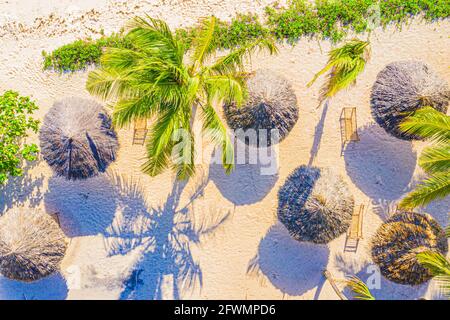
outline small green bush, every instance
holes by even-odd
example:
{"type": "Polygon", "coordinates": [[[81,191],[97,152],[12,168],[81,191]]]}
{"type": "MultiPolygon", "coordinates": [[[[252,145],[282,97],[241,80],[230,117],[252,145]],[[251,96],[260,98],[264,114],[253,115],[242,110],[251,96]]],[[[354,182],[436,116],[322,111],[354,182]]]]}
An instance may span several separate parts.
{"type": "Polygon", "coordinates": [[[38,129],[39,122],[31,117],[34,111],[38,109],[35,103],[31,101],[29,97],[21,97],[17,92],[11,91],[7,91],[2,95],[0,95],[0,185],[4,184],[8,179],[9,176],[20,176],[24,173],[21,167],[23,160],[32,161],[37,160],[38,147],[34,144],[29,144],[23,143],[23,139],[27,137],[28,129],[36,133],[38,129]]]}
{"type": "Polygon", "coordinates": [[[230,22],[232,23],[227,23],[220,20],[215,32],[216,34],[215,38],[219,47],[227,49],[235,47],[257,39],[258,38],[267,34],[270,31],[262,25],[259,21],[258,16],[254,15],[239,15],[230,22]]]}
{"type": "Polygon", "coordinates": [[[104,48],[107,47],[129,47],[132,45],[120,34],[114,34],[108,37],[104,36],[96,40],[79,40],[56,49],[51,53],[47,53],[43,50],[44,62],[44,69],[52,69],[61,72],[81,70],[91,64],[98,64],[104,48]]]}
{"type": "MultiPolygon", "coordinates": [[[[369,31],[367,22],[374,5],[379,5],[380,17],[380,23],[384,26],[393,23],[399,25],[406,22],[413,16],[422,15],[426,21],[448,18],[450,14],[450,1],[446,0],[318,0],[314,3],[306,0],[292,0],[287,7],[280,7],[276,4],[266,8],[267,24],[262,24],[256,15],[239,15],[230,22],[219,21],[216,30],[215,39],[219,48],[227,49],[241,45],[265,35],[270,34],[281,41],[286,40],[291,43],[295,43],[302,37],[317,37],[321,39],[328,39],[335,43],[344,39],[350,31],[361,33],[369,31]]],[[[79,40],[59,48],[49,54],[44,52],[44,68],[57,70],[62,72],[80,70],[91,64],[98,64],[104,47],[131,47],[130,43],[120,33],[109,37],[103,37],[95,41],[87,41],[79,40]]],[[[176,35],[180,38],[189,46],[196,31],[195,28],[177,29],[176,35]]]]}
{"type": "Polygon", "coordinates": [[[287,8],[276,9],[275,7],[266,7],[266,14],[268,18],[268,26],[277,39],[286,39],[291,43],[298,40],[301,36],[307,36],[311,37],[317,34],[319,30],[319,22],[317,14],[314,11],[313,5],[304,0],[298,0],[291,3],[291,5],[287,8]]]}
{"type": "MultiPolygon", "coordinates": [[[[222,49],[229,49],[249,42],[267,34],[270,31],[259,22],[258,16],[254,15],[237,15],[230,23],[218,20],[214,33],[214,39],[216,46],[222,49]]],[[[195,38],[197,28],[181,28],[176,30],[176,35],[178,39],[182,39],[189,49],[191,43],[191,39],[195,38]]]]}

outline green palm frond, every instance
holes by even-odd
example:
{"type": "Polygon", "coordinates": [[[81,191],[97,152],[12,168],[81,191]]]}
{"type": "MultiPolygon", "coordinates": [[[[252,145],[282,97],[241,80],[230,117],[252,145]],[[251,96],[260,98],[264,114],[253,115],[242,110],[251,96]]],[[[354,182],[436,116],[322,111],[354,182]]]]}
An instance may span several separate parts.
{"type": "Polygon", "coordinates": [[[193,40],[194,53],[193,54],[193,64],[191,70],[203,64],[213,51],[217,48],[214,43],[213,39],[216,23],[216,19],[214,16],[210,18],[203,20],[200,27],[196,37],[193,40]]]}
{"type": "Polygon", "coordinates": [[[180,121],[185,122],[181,125],[182,129],[175,130],[172,135],[172,139],[174,142],[174,147],[172,151],[171,160],[173,164],[173,168],[176,172],[178,180],[184,180],[194,175],[195,171],[195,138],[191,128],[190,119],[185,117],[180,121]]]}
{"type": "Polygon", "coordinates": [[[416,111],[410,116],[405,119],[399,126],[401,130],[407,133],[419,136],[423,138],[439,142],[446,142],[450,141],[450,117],[438,111],[431,107],[424,107],[416,111]]]}
{"type": "Polygon", "coordinates": [[[214,109],[211,104],[207,104],[202,108],[203,122],[203,130],[206,135],[211,139],[213,143],[222,147],[222,163],[227,173],[231,172],[234,166],[234,150],[232,142],[226,128],[222,122],[214,109]]]}
{"type": "Polygon", "coordinates": [[[406,196],[399,205],[406,209],[412,209],[418,206],[423,206],[434,200],[444,198],[450,194],[450,117],[438,111],[431,107],[425,107],[417,110],[400,124],[400,129],[405,132],[433,141],[434,145],[425,149],[422,153],[419,159],[419,165],[431,176],[417,186],[416,189],[406,196]]]}
{"type": "Polygon", "coordinates": [[[348,287],[350,288],[354,295],[354,298],[358,300],[375,300],[375,298],[371,293],[369,289],[365,283],[357,277],[353,275],[350,279],[346,281],[348,287]]]}
{"type": "Polygon", "coordinates": [[[124,95],[128,96],[132,96],[136,93],[136,89],[130,84],[130,78],[126,75],[113,69],[98,69],[89,73],[86,88],[89,93],[104,100],[109,99],[113,100],[124,95]]]}
{"type": "Polygon", "coordinates": [[[211,66],[207,67],[207,71],[216,74],[223,75],[227,74],[234,73],[238,70],[244,70],[244,61],[256,52],[261,51],[265,51],[271,54],[277,54],[278,50],[273,40],[269,38],[260,38],[248,44],[242,46],[232,51],[225,56],[220,58],[214,63],[211,66]]]}
{"type": "Polygon", "coordinates": [[[138,62],[142,59],[146,57],[146,54],[142,52],[130,49],[122,48],[106,48],[104,53],[103,53],[100,61],[103,69],[113,70],[117,72],[122,72],[129,73],[130,69],[131,68],[135,67],[138,62]]]}
{"type": "Polygon", "coordinates": [[[149,54],[157,56],[171,61],[176,64],[180,64],[183,62],[183,58],[185,51],[185,47],[183,43],[177,40],[167,24],[163,20],[155,19],[147,15],[144,17],[136,17],[130,21],[127,27],[128,31],[127,37],[129,38],[133,46],[149,54]]]}
{"type": "Polygon", "coordinates": [[[179,118],[177,117],[178,113],[172,109],[168,108],[164,114],[160,115],[152,129],[152,133],[149,141],[147,145],[147,155],[148,159],[142,168],[143,172],[148,174],[151,176],[155,176],[163,172],[169,165],[172,154],[172,150],[174,146],[174,141],[173,137],[174,133],[179,127],[179,118]]]}
{"type": "Polygon", "coordinates": [[[441,276],[445,275],[450,276],[450,262],[441,253],[432,251],[428,251],[426,252],[418,253],[417,256],[418,261],[425,267],[430,270],[433,276],[441,276]]]}
{"type": "Polygon", "coordinates": [[[115,127],[121,128],[135,120],[140,119],[146,119],[150,118],[155,115],[160,111],[160,105],[155,101],[155,97],[152,97],[148,95],[144,95],[136,98],[130,99],[124,99],[120,100],[114,105],[113,116],[113,123],[115,127]]]}
{"type": "Polygon", "coordinates": [[[435,276],[444,293],[448,297],[450,297],[450,263],[448,259],[440,253],[431,251],[428,251],[417,254],[417,259],[419,263],[429,270],[433,276],[435,276]]]}
{"type": "Polygon", "coordinates": [[[321,88],[320,101],[333,97],[337,92],[354,84],[358,76],[364,69],[366,64],[370,58],[370,43],[365,41],[355,39],[348,42],[343,46],[330,51],[327,65],[315,75],[313,79],[306,85],[309,87],[322,75],[328,72],[328,79],[321,88]]]}
{"type": "Polygon", "coordinates": [[[430,177],[423,181],[410,193],[402,200],[399,206],[404,209],[412,209],[416,207],[424,206],[430,203],[431,201],[444,198],[450,194],[450,172],[442,172],[431,175],[430,177]]]}
{"type": "Polygon", "coordinates": [[[242,104],[246,95],[244,79],[236,77],[229,75],[219,75],[217,76],[212,76],[205,78],[204,82],[205,84],[205,88],[209,95],[211,100],[219,102],[219,104],[234,102],[238,105],[242,104]]]}
{"type": "Polygon", "coordinates": [[[427,173],[431,174],[441,172],[450,171],[450,144],[445,144],[441,143],[443,144],[438,144],[434,146],[426,148],[421,154],[419,160],[419,164],[427,173]]]}

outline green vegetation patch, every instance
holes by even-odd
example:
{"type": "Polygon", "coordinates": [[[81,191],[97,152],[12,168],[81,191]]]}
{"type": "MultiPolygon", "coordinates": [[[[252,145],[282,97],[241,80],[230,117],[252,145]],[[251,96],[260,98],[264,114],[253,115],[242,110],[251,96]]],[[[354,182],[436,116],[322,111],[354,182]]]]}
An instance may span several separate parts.
{"type": "MultiPolygon", "coordinates": [[[[422,15],[426,21],[431,21],[450,17],[450,1],[444,0],[318,0],[314,3],[304,0],[292,0],[288,7],[279,7],[277,3],[266,8],[265,24],[264,25],[256,15],[239,15],[230,22],[219,21],[216,27],[215,34],[216,45],[220,48],[226,49],[236,47],[263,36],[270,34],[279,40],[294,43],[303,37],[327,39],[335,43],[345,39],[349,32],[363,33],[370,31],[368,21],[378,22],[383,26],[394,23],[400,26],[414,16],[422,15]]],[[[104,47],[131,47],[131,43],[120,33],[107,37],[103,37],[97,40],[79,40],[61,47],[50,53],[43,52],[44,58],[44,69],[53,69],[61,72],[80,70],[91,64],[98,64],[104,47]]],[[[195,28],[177,29],[176,36],[189,46],[192,39],[197,32],[195,28]]]]}
{"type": "Polygon", "coordinates": [[[58,48],[50,53],[43,51],[44,61],[44,69],[52,69],[61,72],[81,70],[91,64],[98,64],[104,48],[109,47],[114,47],[118,48],[131,47],[131,44],[128,42],[126,37],[124,37],[120,34],[114,34],[108,37],[104,36],[96,40],[77,40],[58,48]]]}
{"type": "Polygon", "coordinates": [[[24,160],[29,161],[33,161],[37,159],[38,148],[37,145],[24,143],[24,138],[28,136],[28,131],[32,131],[36,133],[38,129],[39,122],[31,117],[34,111],[38,109],[35,103],[31,101],[29,97],[21,97],[17,92],[11,91],[7,91],[2,95],[0,95],[0,186],[6,182],[10,176],[20,176],[24,173],[21,165],[24,160]]]}

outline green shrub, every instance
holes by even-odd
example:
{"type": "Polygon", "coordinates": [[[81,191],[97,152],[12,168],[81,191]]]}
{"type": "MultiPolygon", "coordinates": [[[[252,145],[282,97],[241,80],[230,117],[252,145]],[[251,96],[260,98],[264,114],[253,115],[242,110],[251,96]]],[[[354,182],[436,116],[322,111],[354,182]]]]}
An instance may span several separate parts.
{"type": "Polygon", "coordinates": [[[254,15],[239,15],[230,22],[232,23],[227,23],[220,20],[216,29],[216,37],[217,45],[221,48],[227,48],[225,49],[236,47],[256,39],[267,34],[270,31],[262,25],[259,21],[258,16],[254,15]]]}
{"type": "Polygon", "coordinates": [[[21,97],[17,92],[11,91],[6,91],[0,98],[0,185],[7,181],[9,176],[19,176],[23,174],[21,166],[23,160],[32,161],[36,160],[38,151],[37,145],[23,143],[23,139],[27,136],[28,129],[36,133],[38,129],[39,122],[31,117],[34,111],[38,109],[35,103],[31,101],[29,97],[21,97]]]}
{"type": "Polygon", "coordinates": [[[58,48],[49,54],[44,51],[43,53],[44,59],[44,69],[52,69],[60,72],[80,70],[91,64],[98,64],[104,48],[107,47],[129,47],[132,45],[120,34],[114,34],[108,37],[102,37],[96,40],[78,40],[74,42],[58,48]]]}
{"type": "MultiPolygon", "coordinates": [[[[276,4],[266,8],[266,25],[262,24],[256,15],[239,15],[230,22],[219,21],[215,33],[216,45],[220,48],[226,49],[235,47],[269,33],[281,41],[286,40],[291,43],[297,41],[302,37],[317,37],[321,39],[328,39],[335,43],[345,39],[349,31],[360,33],[369,31],[367,21],[369,16],[372,12],[370,8],[379,3],[381,23],[384,26],[393,23],[400,25],[413,16],[423,14],[425,20],[431,21],[450,17],[450,1],[446,0],[318,0],[314,3],[306,0],[291,0],[290,5],[281,8],[276,4]]],[[[119,34],[108,37],[103,37],[95,41],[85,41],[79,40],[59,48],[50,54],[44,53],[44,68],[62,71],[73,71],[82,69],[91,64],[98,64],[104,47],[131,47],[130,43],[119,34]]],[[[189,46],[196,31],[195,27],[176,30],[176,36],[189,46]]]]}
{"type": "MultiPolygon", "coordinates": [[[[258,16],[254,15],[237,15],[230,23],[218,20],[215,29],[214,41],[216,46],[222,49],[229,49],[246,43],[265,35],[270,31],[259,22],[258,16]]],[[[175,33],[178,39],[182,39],[189,49],[191,41],[195,37],[197,29],[195,28],[184,28],[182,29],[177,29],[175,33]]]]}
{"type": "Polygon", "coordinates": [[[376,1],[370,0],[356,0],[326,1],[322,0],[317,2],[317,13],[319,21],[319,28],[320,32],[324,38],[328,38],[336,42],[341,40],[346,36],[347,32],[351,29],[358,33],[363,32],[367,30],[367,14],[369,7],[376,1]]]}
{"type": "Polygon", "coordinates": [[[268,18],[268,25],[272,32],[276,37],[278,39],[286,39],[291,43],[298,40],[302,36],[315,36],[319,30],[319,22],[317,14],[313,11],[313,5],[304,0],[298,0],[291,3],[291,5],[287,8],[275,9],[275,7],[266,7],[266,14],[268,18]]]}

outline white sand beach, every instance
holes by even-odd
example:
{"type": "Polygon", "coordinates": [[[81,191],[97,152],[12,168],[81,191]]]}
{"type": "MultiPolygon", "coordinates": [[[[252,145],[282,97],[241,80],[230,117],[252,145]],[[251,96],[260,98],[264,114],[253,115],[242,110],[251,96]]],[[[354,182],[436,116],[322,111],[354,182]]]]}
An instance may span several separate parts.
{"type": "MultiPolygon", "coordinates": [[[[420,60],[426,62],[449,83],[450,20],[428,23],[416,19],[399,30],[393,27],[376,29],[372,35],[372,57],[355,86],[341,92],[324,107],[317,108],[321,80],[308,89],[306,85],[326,63],[331,42],[303,39],[294,46],[281,44],[278,56],[258,55],[247,65],[250,70],[265,68],[282,75],[290,81],[298,99],[299,120],[288,136],[278,145],[278,174],[266,176],[259,175],[261,165],[241,165],[228,177],[218,165],[204,163],[193,178],[186,183],[176,181],[170,171],[153,178],[142,173],[140,167],[145,158],[145,146],[132,145],[132,129],[119,130],[119,157],[103,175],[84,181],[69,181],[55,177],[46,162],[41,159],[29,167],[23,177],[11,180],[0,192],[0,214],[16,206],[37,207],[59,213],[62,228],[71,241],[60,273],[30,284],[13,281],[0,276],[0,299],[192,299],[339,299],[321,273],[326,268],[337,279],[356,274],[364,281],[372,275],[374,268],[368,247],[371,236],[395,208],[397,203],[423,175],[416,161],[425,143],[403,141],[389,135],[375,123],[370,112],[370,91],[378,73],[390,62],[401,60],[420,60]],[[355,252],[345,251],[345,234],[326,245],[304,244],[291,239],[286,229],[277,220],[277,192],[293,169],[305,164],[331,168],[348,183],[357,203],[367,205],[363,228],[364,236],[355,252]],[[343,107],[356,107],[360,141],[350,144],[342,153],[339,116],[343,107]]],[[[42,120],[55,100],[68,96],[91,97],[84,87],[89,70],[62,74],[43,70],[41,51],[50,51],[73,40],[100,36],[100,29],[107,34],[116,32],[133,16],[147,14],[165,19],[173,27],[194,24],[199,18],[213,14],[222,19],[230,19],[238,13],[254,12],[261,15],[271,0],[169,0],[127,1],[105,0],[87,1],[63,0],[56,2],[48,0],[0,0],[0,92],[11,89],[33,98],[40,108],[35,116],[42,120]]],[[[371,290],[377,299],[396,299],[439,298],[433,281],[414,287],[395,284],[381,277],[380,287],[371,290]]],[[[450,207],[450,198],[433,203],[423,210],[431,215],[443,226],[447,224],[450,207]]],[[[33,136],[28,139],[38,143],[38,136],[33,136]]]]}

